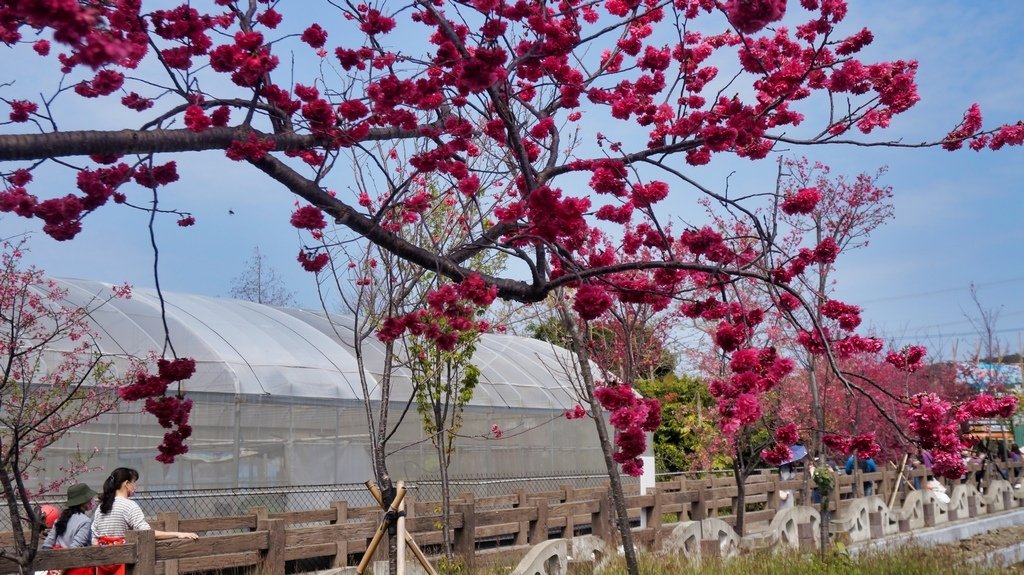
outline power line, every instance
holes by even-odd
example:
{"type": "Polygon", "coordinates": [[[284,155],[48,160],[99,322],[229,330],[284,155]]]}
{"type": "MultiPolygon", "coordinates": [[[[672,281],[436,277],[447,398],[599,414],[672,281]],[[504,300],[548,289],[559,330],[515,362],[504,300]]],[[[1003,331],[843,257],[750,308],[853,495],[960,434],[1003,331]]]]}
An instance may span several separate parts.
{"type": "MultiPolygon", "coordinates": [[[[982,318],[967,318],[959,320],[935,324],[931,324],[917,327],[916,329],[919,331],[949,326],[959,325],[967,323],[972,323],[975,321],[982,321],[982,318]]],[[[1004,317],[1015,316],[1024,314],[1024,310],[1019,310],[1007,313],[999,313],[996,319],[1000,319],[1004,317]]]]}
{"type": "MultiPolygon", "coordinates": [[[[936,295],[948,293],[958,292],[969,288],[969,286],[961,286],[941,289],[885,297],[868,300],[862,300],[858,303],[865,304],[915,298],[923,296],[936,295]]],[[[1020,282],[1024,281],[1024,277],[1016,277],[982,283],[978,283],[972,284],[977,288],[1020,282]]]]}
{"type": "MultiPolygon", "coordinates": [[[[920,333],[917,335],[891,336],[885,336],[886,339],[897,340],[919,339],[936,338],[948,338],[974,336],[979,336],[983,335],[976,331],[970,331],[968,332],[946,333],[939,332],[921,335],[920,333]]],[[[1024,332],[1024,326],[1018,326],[1020,327],[998,329],[990,331],[992,334],[1007,333],[1024,332]]]]}

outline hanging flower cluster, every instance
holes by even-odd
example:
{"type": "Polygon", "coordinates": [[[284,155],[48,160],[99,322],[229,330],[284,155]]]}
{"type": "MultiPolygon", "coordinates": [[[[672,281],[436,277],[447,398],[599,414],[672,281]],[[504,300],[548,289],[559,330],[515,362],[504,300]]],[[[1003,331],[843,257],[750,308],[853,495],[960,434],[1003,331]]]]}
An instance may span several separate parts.
{"type": "Polygon", "coordinates": [[[821,440],[827,447],[835,452],[845,455],[855,452],[857,459],[867,459],[875,457],[881,452],[881,448],[878,444],[874,433],[866,433],[850,437],[832,434],[824,435],[821,440]]]}
{"type": "Polygon", "coordinates": [[[624,473],[631,476],[639,476],[643,470],[643,462],[639,457],[646,449],[646,432],[654,432],[661,425],[661,405],[657,399],[640,397],[630,385],[600,385],[595,390],[595,396],[601,404],[603,408],[611,412],[610,423],[617,431],[615,439],[616,451],[613,455],[613,459],[620,464],[624,473]]]}
{"type": "Polygon", "coordinates": [[[780,207],[784,213],[791,215],[800,214],[808,214],[812,212],[817,205],[821,198],[820,192],[815,188],[805,188],[792,195],[786,196],[780,207]]]}
{"type": "Polygon", "coordinates": [[[383,342],[391,342],[401,337],[406,331],[417,336],[422,336],[434,342],[440,350],[449,351],[455,349],[461,334],[473,331],[486,331],[490,326],[486,321],[476,321],[478,309],[487,307],[495,299],[497,292],[496,286],[486,284],[480,275],[474,273],[458,284],[444,284],[427,295],[428,309],[417,310],[410,313],[385,319],[377,335],[378,339],[383,342]]]}
{"type": "Polygon", "coordinates": [[[791,372],[794,366],[792,359],[779,355],[774,347],[758,348],[749,347],[737,350],[733,353],[730,363],[732,374],[729,379],[714,379],[709,386],[710,394],[716,398],[721,419],[721,428],[726,435],[733,435],[742,427],[754,423],[762,417],[762,408],[761,404],[764,394],[776,387],[783,378],[791,372]]]}
{"type": "Polygon", "coordinates": [[[771,23],[782,19],[786,9],[786,0],[729,0],[724,4],[724,9],[731,23],[741,32],[751,34],[758,32],[771,23]]]}
{"type": "Polygon", "coordinates": [[[565,418],[571,420],[576,419],[580,419],[588,415],[585,409],[581,404],[577,404],[570,410],[566,410],[564,414],[565,418]]]}
{"type": "Polygon", "coordinates": [[[923,360],[927,354],[927,350],[924,346],[909,345],[897,352],[891,352],[885,357],[887,362],[902,371],[912,373],[923,367],[923,360]]]}
{"type": "Polygon", "coordinates": [[[4,178],[4,188],[0,190],[0,212],[12,212],[24,218],[38,218],[44,221],[43,231],[55,239],[62,241],[73,239],[82,229],[81,222],[85,216],[113,199],[119,203],[123,202],[123,196],[118,196],[117,189],[128,181],[134,181],[143,187],[154,189],[168,185],[178,180],[177,162],[171,161],[161,165],[139,164],[133,168],[123,162],[110,167],[80,170],[77,176],[77,186],[82,195],[68,194],[59,198],[52,198],[40,201],[34,196],[27,193],[25,186],[32,181],[31,171],[19,170],[4,178]]]}
{"type": "Polygon", "coordinates": [[[157,374],[151,374],[144,371],[138,372],[134,383],[120,388],[117,392],[121,398],[128,401],[146,400],[144,410],[154,415],[162,427],[169,430],[165,434],[156,459],[164,463],[173,463],[177,456],[188,452],[188,446],[184,443],[191,435],[192,429],[188,422],[193,400],[184,398],[181,393],[171,396],[165,395],[170,385],[190,378],[195,372],[196,361],[191,358],[178,358],[171,360],[162,358],[157,361],[157,374]]]}
{"type": "Polygon", "coordinates": [[[909,420],[908,430],[917,436],[917,441],[923,449],[931,450],[934,460],[932,471],[935,475],[950,478],[958,478],[967,471],[960,456],[960,450],[968,445],[964,444],[960,432],[961,424],[976,418],[1010,417],[1017,409],[1017,398],[1013,396],[994,397],[984,393],[957,405],[943,399],[933,393],[921,393],[910,398],[910,406],[905,410],[905,415],[909,420]]]}
{"type": "Polygon", "coordinates": [[[799,439],[799,431],[797,427],[794,423],[789,423],[779,427],[774,434],[775,445],[768,449],[763,450],[761,454],[762,460],[770,465],[778,466],[789,460],[793,455],[791,448],[799,439]]]}

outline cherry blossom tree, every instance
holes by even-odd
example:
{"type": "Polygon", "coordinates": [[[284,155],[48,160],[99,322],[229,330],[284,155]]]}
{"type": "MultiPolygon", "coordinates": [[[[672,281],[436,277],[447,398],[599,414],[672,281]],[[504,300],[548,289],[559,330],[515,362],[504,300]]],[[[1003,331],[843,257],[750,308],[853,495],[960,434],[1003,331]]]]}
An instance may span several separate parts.
{"type": "MultiPolygon", "coordinates": [[[[101,355],[95,348],[89,314],[106,302],[98,299],[85,307],[70,307],[65,300],[65,291],[36,268],[23,268],[24,245],[3,242],[0,251],[0,482],[14,537],[14,547],[4,552],[26,572],[30,572],[44,522],[34,501],[39,495],[56,493],[76,474],[88,469],[89,452],[47,466],[52,474],[37,488],[27,484],[30,477],[41,478],[47,448],[65,436],[68,431],[105,413],[116,406],[118,388],[132,379],[136,364],[125,357],[115,369],[112,357],[101,355]]],[[[130,297],[127,286],[114,289],[117,297],[130,297]]]]}
{"type": "MultiPolygon", "coordinates": [[[[574,290],[574,307],[587,321],[601,317],[615,300],[649,294],[699,305],[716,320],[715,343],[749,373],[743,381],[765,384],[761,352],[749,340],[769,309],[739,305],[729,295],[734,283],[774,286],[780,295],[798,297],[793,285],[812,262],[834,262],[840,247],[827,239],[790,259],[758,215],[758,208],[807,214],[817,201],[811,193],[782,198],[764,188],[737,191],[701,183],[702,167],[722,155],[763,161],[780,145],[790,148],[829,145],[993,149],[1024,143],[1024,124],[986,126],[976,105],[927,142],[906,143],[897,135],[878,135],[919,100],[913,60],[861,61],[857,56],[874,38],[868,29],[850,29],[844,0],[564,0],[557,3],[501,0],[359,4],[324,2],[321,9],[239,0],[184,3],[175,7],[125,0],[100,3],[4,0],[0,4],[0,41],[56,71],[53,87],[43,92],[7,82],[0,95],[10,108],[0,147],[5,186],[0,195],[0,211],[38,220],[54,239],[73,240],[96,210],[139,208],[187,227],[200,224],[186,206],[167,207],[180,173],[196,155],[210,162],[240,162],[304,203],[291,215],[294,226],[312,230],[327,218],[400,259],[460,284],[475,276],[470,258],[484,252],[505,252],[510,265],[479,277],[499,298],[534,303],[561,288],[574,290]],[[465,209],[464,240],[454,247],[400,232],[438,201],[465,209]],[[726,236],[694,222],[672,228],[667,211],[701,197],[726,217],[743,223],[744,235],[726,236]],[[43,170],[66,171],[75,192],[33,182],[43,170]],[[95,119],[88,128],[63,130],[71,105],[96,112],[75,115],[75,125],[95,119]],[[423,177],[438,187],[439,196],[423,195],[423,177]],[[635,258],[640,247],[652,249],[658,257],[635,258]]],[[[868,337],[828,333],[815,321],[816,307],[798,298],[786,316],[804,327],[804,344],[837,371],[833,350],[871,347],[868,337]]],[[[920,425],[910,427],[926,443],[959,411],[925,396],[916,401],[920,425]]],[[[187,372],[187,358],[174,358],[139,395],[154,399],[187,372]]],[[[299,264],[314,273],[331,264],[330,245],[314,244],[298,253],[299,264]]],[[[181,440],[188,420],[185,400],[170,398],[161,410],[181,440]]],[[[894,354],[893,361],[912,370],[924,355],[915,347],[894,354]]],[[[168,457],[182,449],[171,440],[168,457]]]]}
{"type": "MultiPolygon", "coordinates": [[[[790,228],[786,243],[791,254],[796,257],[800,250],[830,241],[843,253],[867,246],[871,233],[894,217],[892,188],[880,184],[884,168],[874,174],[862,173],[853,178],[832,174],[828,166],[803,159],[780,161],[780,193],[785,199],[779,219],[790,228]],[[798,203],[810,200],[815,205],[807,212],[798,203]]],[[[814,305],[814,322],[832,332],[851,331],[859,325],[859,307],[843,303],[836,298],[834,277],[835,261],[814,261],[795,284],[799,286],[802,296],[814,305]]],[[[799,357],[813,415],[812,452],[821,453],[821,432],[826,429],[825,406],[830,400],[838,401],[845,390],[837,383],[830,370],[819,370],[820,356],[805,349],[799,357]],[[823,387],[827,387],[834,395],[830,398],[824,395],[823,387]]]]}

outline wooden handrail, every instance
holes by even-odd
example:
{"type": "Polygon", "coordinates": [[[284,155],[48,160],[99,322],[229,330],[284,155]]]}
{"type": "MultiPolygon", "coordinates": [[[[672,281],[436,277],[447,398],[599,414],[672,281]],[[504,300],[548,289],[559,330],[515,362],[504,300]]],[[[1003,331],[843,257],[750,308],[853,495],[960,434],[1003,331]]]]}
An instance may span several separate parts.
{"type": "MultiPolygon", "coordinates": [[[[263,568],[268,575],[283,573],[284,561],[301,558],[330,556],[335,567],[349,564],[349,558],[361,552],[378,527],[380,508],[351,508],[339,501],[328,509],[283,513],[268,513],[266,509],[254,509],[250,515],[188,519],[177,518],[174,512],[165,512],[150,524],[159,530],[161,523],[176,523],[179,530],[200,532],[199,540],[171,540],[148,543],[145,536],[126,545],[39,551],[33,567],[40,570],[122,563],[137,566],[130,575],[173,574],[173,562],[177,562],[177,572],[248,566],[263,568]],[[205,535],[226,530],[242,531],[234,534],[205,535]]],[[[562,529],[564,537],[580,526],[590,526],[594,533],[611,541],[613,537],[609,490],[588,488],[474,498],[470,505],[463,501],[449,523],[464,554],[484,538],[534,545],[544,540],[552,529],[562,529]],[[460,511],[472,512],[472,518],[464,517],[460,511]]],[[[647,519],[641,541],[655,543],[675,521],[716,517],[734,524],[734,516],[726,514],[733,508],[736,490],[715,480],[678,479],[659,483],[645,495],[628,495],[625,502],[632,520],[647,519]]],[[[810,504],[800,490],[807,479],[783,480],[776,476],[759,476],[747,486],[748,521],[768,521],[776,511],[779,490],[789,490],[799,504],[810,504]]],[[[876,495],[899,502],[913,488],[906,482],[895,482],[896,470],[887,467],[875,472],[856,475],[837,474],[837,495],[832,495],[837,510],[848,503],[856,481],[876,483],[876,495]],[[899,484],[898,494],[885,492],[899,484]]],[[[440,542],[439,518],[432,503],[410,501],[407,528],[423,546],[440,542]]],[[[18,572],[16,562],[0,556],[0,574],[18,572]]],[[[0,533],[0,547],[10,547],[14,537],[9,533],[0,533]]],[[[925,469],[907,471],[910,482],[927,475],[925,469]]],[[[1020,463],[1002,466],[1012,474],[1018,474],[1024,466],[1020,463]]],[[[973,468],[967,476],[973,481],[973,468]]]]}

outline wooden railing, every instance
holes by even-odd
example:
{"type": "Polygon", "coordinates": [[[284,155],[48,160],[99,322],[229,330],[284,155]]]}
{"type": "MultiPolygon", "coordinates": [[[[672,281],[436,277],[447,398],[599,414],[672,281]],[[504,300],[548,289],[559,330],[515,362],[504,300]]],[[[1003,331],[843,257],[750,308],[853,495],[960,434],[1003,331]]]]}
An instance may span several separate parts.
{"type": "MultiPolygon", "coordinates": [[[[125,563],[130,575],[174,575],[231,568],[247,568],[262,575],[283,575],[287,561],[322,557],[335,568],[357,563],[384,514],[379,507],[350,508],[341,500],[328,509],[279,513],[256,507],[247,515],[185,519],[173,512],[162,512],[150,522],[154,529],[198,532],[199,540],[154,541],[153,531],[130,532],[125,545],[39,551],[33,566],[37,570],[125,563]]],[[[534,545],[553,537],[571,537],[581,529],[615,544],[611,499],[607,487],[577,489],[567,486],[557,491],[518,493],[493,497],[475,497],[468,493],[454,499],[449,527],[457,554],[471,567],[478,548],[486,541],[489,547],[534,545]]],[[[642,495],[635,492],[627,495],[627,509],[638,545],[656,547],[677,522],[717,517],[735,526],[738,501],[735,483],[731,477],[683,478],[658,483],[657,487],[642,495]]],[[[812,487],[806,479],[783,481],[775,474],[755,474],[745,483],[746,531],[768,522],[778,510],[781,490],[791,491],[797,505],[811,504],[812,487]]],[[[839,497],[832,497],[833,510],[838,510],[868,482],[875,484],[875,494],[899,504],[911,488],[891,467],[872,473],[837,476],[839,497]]],[[[436,549],[443,541],[437,501],[418,502],[408,497],[406,527],[423,550],[436,549]]],[[[8,557],[0,557],[0,573],[17,573],[17,565],[8,557]]],[[[0,533],[0,547],[9,549],[13,544],[12,533],[0,533]]],[[[924,483],[924,469],[904,474],[912,482],[916,476],[924,483]]],[[[1021,464],[1004,466],[1013,479],[1021,470],[1021,464]]]]}

